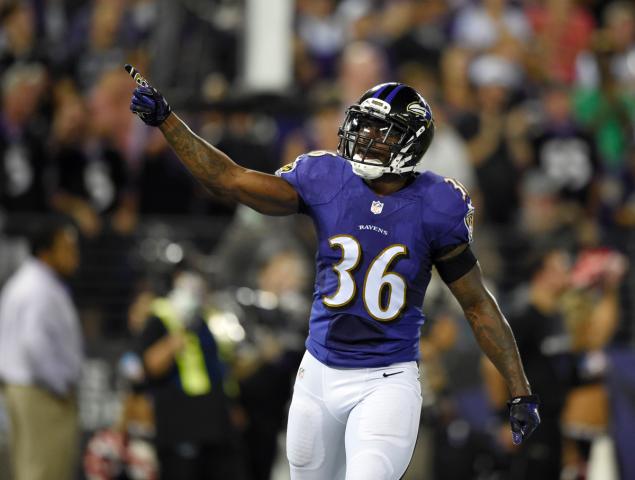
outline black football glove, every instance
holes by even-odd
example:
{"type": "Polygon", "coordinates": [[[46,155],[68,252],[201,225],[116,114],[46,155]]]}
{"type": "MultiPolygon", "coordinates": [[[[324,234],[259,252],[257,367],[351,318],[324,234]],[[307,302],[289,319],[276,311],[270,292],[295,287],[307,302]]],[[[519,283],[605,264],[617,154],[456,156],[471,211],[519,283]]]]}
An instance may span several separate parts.
{"type": "Polygon", "coordinates": [[[512,398],[508,403],[510,421],[512,433],[512,440],[515,445],[519,445],[533,433],[540,423],[540,416],[538,410],[540,402],[537,395],[530,395],[528,396],[521,396],[512,398]]]}
{"type": "Polygon", "coordinates": [[[171,112],[171,108],[161,93],[155,88],[150,85],[145,78],[130,65],[126,65],[125,69],[136,82],[138,85],[133,93],[130,105],[131,111],[139,116],[144,123],[151,126],[158,126],[162,124],[171,112]]]}

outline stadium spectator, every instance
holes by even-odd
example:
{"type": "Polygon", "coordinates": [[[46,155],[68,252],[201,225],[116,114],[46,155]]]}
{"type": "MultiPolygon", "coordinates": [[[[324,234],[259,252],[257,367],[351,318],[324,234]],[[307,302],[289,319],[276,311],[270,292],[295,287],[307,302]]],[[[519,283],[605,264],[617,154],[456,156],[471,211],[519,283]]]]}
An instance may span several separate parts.
{"type": "Polygon", "coordinates": [[[59,174],[54,200],[54,204],[57,209],[75,217],[84,233],[92,237],[99,233],[101,222],[116,214],[122,209],[131,209],[130,202],[126,197],[130,180],[129,168],[119,150],[107,140],[103,140],[91,131],[91,125],[86,110],[86,106],[80,97],[68,97],[58,106],[54,120],[54,150],[52,162],[59,174]]]}
{"type": "MultiPolygon", "coordinates": [[[[627,265],[623,255],[605,248],[584,250],[571,269],[569,256],[562,248],[548,247],[536,252],[531,260],[528,289],[525,302],[509,319],[518,340],[519,350],[528,370],[528,376],[535,385],[544,407],[541,413],[545,428],[518,450],[512,449],[503,434],[498,438],[511,453],[510,479],[559,478],[561,472],[567,471],[568,478],[585,478],[587,466],[593,440],[603,436],[608,428],[609,401],[603,381],[608,361],[603,351],[610,341],[618,323],[619,293],[618,286],[626,271],[627,265]],[[566,452],[561,448],[566,438],[566,452]]],[[[484,362],[486,383],[493,405],[501,407],[501,380],[490,363],[484,362]]]]}
{"type": "Polygon", "coordinates": [[[206,202],[200,200],[201,195],[197,195],[201,188],[192,182],[190,176],[180,164],[174,161],[174,155],[162,137],[151,131],[141,158],[141,164],[139,173],[135,183],[140,216],[159,215],[185,215],[205,211],[206,202]],[[170,196],[165,195],[166,190],[171,192],[170,196]]]}
{"type": "Polygon", "coordinates": [[[444,50],[441,59],[440,69],[442,97],[447,111],[448,117],[453,125],[457,126],[464,115],[467,115],[476,108],[472,87],[470,83],[469,67],[471,58],[470,54],[466,49],[462,49],[454,46],[451,46],[444,50]]]}
{"type": "MultiPolygon", "coordinates": [[[[620,1],[614,1],[607,6],[603,13],[603,28],[596,31],[594,43],[608,51],[610,72],[622,88],[630,90],[635,80],[635,68],[632,63],[635,56],[635,8],[630,2],[620,1]]],[[[597,55],[590,49],[580,53],[576,60],[576,83],[580,86],[586,88],[598,87],[600,82],[600,75],[597,55]]]]}
{"type": "Polygon", "coordinates": [[[474,60],[469,69],[470,77],[476,88],[477,113],[468,112],[456,119],[457,129],[467,143],[470,161],[474,167],[480,191],[483,195],[483,212],[485,221],[499,225],[510,224],[514,219],[518,205],[517,189],[518,169],[513,156],[513,138],[508,131],[513,124],[507,120],[512,93],[520,86],[521,74],[512,63],[501,57],[486,54],[474,60]]]}
{"type": "MultiPolygon", "coordinates": [[[[411,474],[410,479],[433,477],[439,480],[451,480],[455,478],[474,478],[492,472],[494,465],[483,465],[481,459],[491,457],[485,433],[486,427],[485,419],[487,410],[478,369],[480,352],[477,345],[472,339],[455,305],[449,302],[441,285],[432,285],[431,296],[439,302],[427,312],[430,322],[420,343],[424,368],[421,381],[423,389],[424,403],[422,426],[418,440],[424,444],[414,450],[422,464],[418,467],[430,471],[424,476],[411,474]]],[[[415,467],[417,463],[413,460],[410,467],[415,467]]]]}
{"type": "Polygon", "coordinates": [[[596,182],[599,165],[595,143],[591,134],[574,119],[570,91],[562,84],[547,84],[541,96],[543,113],[535,122],[534,128],[528,135],[532,157],[531,165],[539,169],[558,186],[558,190],[562,199],[573,204],[589,215],[597,208],[597,193],[596,182]]]}
{"type": "Polygon", "coordinates": [[[241,380],[241,401],[245,408],[249,420],[244,435],[249,452],[251,480],[270,480],[274,461],[278,450],[277,437],[284,427],[287,407],[291,397],[291,385],[301,360],[303,349],[303,340],[306,330],[304,320],[310,308],[305,296],[310,279],[306,272],[311,270],[303,258],[294,248],[284,248],[264,256],[257,274],[257,296],[274,300],[269,306],[266,301],[244,306],[253,333],[257,333],[257,353],[251,361],[251,372],[241,380]]]}
{"type": "Polygon", "coordinates": [[[413,62],[434,70],[438,69],[443,50],[448,41],[448,25],[450,18],[450,8],[447,2],[439,0],[432,0],[424,3],[411,0],[404,2],[388,2],[386,12],[380,16],[386,18],[383,23],[382,34],[392,66],[398,66],[408,62],[413,62]],[[389,17],[391,7],[397,14],[395,20],[389,17]]]}
{"type": "Polygon", "coordinates": [[[156,5],[156,21],[151,31],[147,35],[147,42],[137,45],[149,56],[150,70],[164,89],[168,90],[181,102],[197,102],[200,98],[203,84],[211,78],[217,77],[221,82],[234,82],[238,68],[236,59],[240,56],[236,31],[243,26],[243,7],[240,3],[217,1],[202,3],[175,2],[168,0],[152,0],[156,5]],[[198,52],[194,54],[184,54],[184,52],[198,52]],[[169,22],[160,20],[170,18],[169,22]]]}
{"type": "Polygon", "coordinates": [[[453,29],[453,40],[458,46],[479,52],[490,51],[513,50],[508,54],[512,58],[517,57],[531,38],[532,32],[526,16],[520,8],[504,0],[482,0],[475,4],[469,4],[460,9],[455,18],[453,29]]]}
{"type": "Polygon", "coordinates": [[[89,90],[98,80],[104,72],[119,67],[125,58],[125,44],[122,37],[122,23],[124,11],[124,3],[120,0],[98,0],[88,4],[75,16],[74,35],[76,42],[76,49],[74,62],[75,76],[79,83],[80,88],[85,91],[89,90]]]}
{"type": "Polygon", "coordinates": [[[345,19],[336,13],[336,2],[332,0],[314,0],[310,1],[298,1],[297,29],[299,38],[306,47],[309,54],[319,68],[321,77],[332,77],[335,72],[336,60],[345,43],[347,33],[345,19]]]}
{"type": "MultiPolygon", "coordinates": [[[[145,392],[145,376],[141,358],[132,349],[132,344],[130,349],[123,354],[118,363],[118,370],[127,387],[123,395],[121,411],[114,424],[108,428],[97,431],[86,443],[83,458],[84,472],[88,480],[111,480],[115,478],[129,480],[157,480],[159,471],[157,455],[151,441],[155,432],[154,413],[149,396],[145,392]]],[[[150,315],[153,302],[157,296],[147,286],[141,288],[128,310],[128,329],[132,335],[139,335],[150,315]]]]}
{"type": "Polygon", "coordinates": [[[607,208],[610,213],[610,221],[623,228],[628,229],[635,227],[635,145],[630,147],[628,156],[628,160],[623,170],[618,178],[611,181],[606,181],[607,190],[611,191],[610,195],[605,193],[603,199],[607,208]]]}
{"type": "Polygon", "coordinates": [[[46,61],[46,56],[37,43],[36,31],[35,14],[33,6],[26,2],[11,0],[0,5],[0,22],[2,26],[4,41],[0,47],[0,71],[6,71],[8,68],[16,63],[40,63],[46,61]]]}
{"type": "Polygon", "coordinates": [[[574,114],[581,124],[587,126],[594,135],[598,150],[601,168],[607,173],[614,174],[624,167],[628,149],[633,140],[633,130],[635,123],[635,92],[629,89],[623,89],[611,71],[611,51],[606,49],[606,45],[599,43],[594,46],[597,60],[599,80],[597,86],[583,87],[574,91],[574,114]]]}
{"type": "Polygon", "coordinates": [[[369,42],[360,41],[346,45],[341,55],[338,73],[338,85],[341,91],[341,95],[340,99],[343,105],[347,105],[355,101],[360,91],[364,91],[374,85],[387,80],[388,70],[388,59],[384,50],[375,46],[369,42]],[[359,72],[364,72],[362,76],[359,72]]]}
{"type": "Polygon", "coordinates": [[[528,59],[533,69],[542,81],[555,81],[564,82],[570,85],[575,80],[575,63],[577,55],[589,47],[592,37],[596,22],[586,7],[575,0],[547,0],[543,2],[531,3],[526,10],[526,16],[532,28],[535,38],[528,59]]]}
{"type": "Polygon", "coordinates": [[[505,230],[506,235],[504,240],[496,236],[493,244],[502,261],[502,268],[496,277],[498,287],[504,290],[510,292],[527,281],[527,268],[526,261],[528,253],[548,239],[559,245],[571,247],[576,244],[576,232],[570,222],[571,218],[558,193],[558,185],[542,172],[533,168],[523,173],[520,185],[520,205],[518,218],[512,228],[505,230]]]}
{"type": "MultiPolygon", "coordinates": [[[[512,480],[542,478],[560,479],[562,459],[562,434],[559,420],[570,388],[573,364],[566,355],[570,353],[570,343],[563,319],[559,313],[560,300],[570,287],[570,260],[566,251],[558,248],[548,248],[536,253],[529,271],[529,282],[526,303],[515,313],[510,314],[509,321],[516,336],[521,357],[526,365],[528,378],[533,382],[535,392],[540,396],[543,407],[541,411],[542,427],[526,444],[516,451],[501,428],[499,440],[505,448],[512,452],[511,468],[508,479],[512,480]]],[[[507,395],[502,379],[489,361],[483,360],[486,386],[492,403],[496,409],[500,409],[502,422],[506,419],[505,403],[507,395]]]]}
{"type": "Polygon", "coordinates": [[[46,120],[39,116],[40,101],[45,91],[47,78],[47,72],[41,64],[15,64],[4,72],[1,85],[2,91],[2,108],[0,120],[0,208],[12,213],[21,212],[42,212],[48,210],[48,198],[50,194],[51,182],[46,144],[48,126],[46,120]]]}
{"type": "Polygon", "coordinates": [[[580,382],[568,394],[561,421],[565,440],[566,466],[573,478],[587,478],[587,469],[591,450],[594,440],[601,438],[608,432],[610,413],[609,392],[603,378],[609,361],[604,352],[612,339],[618,325],[620,300],[619,287],[628,267],[625,257],[616,251],[605,248],[589,248],[580,253],[573,267],[571,277],[572,289],[563,297],[563,311],[565,323],[571,339],[571,349],[581,358],[577,369],[580,382]]]}
{"type": "Polygon", "coordinates": [[[139,342],[139,354],[142,358],[149,384],[149,392],[154,402],[156,429],[155,443],[160,464],[160,478],[164,480],[179,479],[183,480],[241,478],[243,466],[238,455],[238,438],[230,419],[228,401],[224,393],[225,374],[223,365],[219,359],[217,344],[203,316],[203,305],[206,287],[202,278],[194,273],[182,272],[175,278],[173,287],[166,297],[153,301],[152,314],[140,335],[139,342]]]}
{"type": "Polygon", "coordinates": [[[78,316],[64,280],[77,269],[79,261],[76,230],[68,221],[54,217],[41,223],[32,237],[31,246],[33,257],[25,262],[4,286],[0,300],[0,378],[5,385],[5,393],[10,423],[10,445],[13,474],[16,480],[60,479],[69,480],[73,477],[78,445],[78,414],[75,391],[80,379],[82,360],[82,335],[78,316]]]}
{"type": "Polygon", "coordinates": [[[400,80],[418,90],[428,92],[432,108],[435,115],[435,140],[430,146],[420,167],[424,170],[429,170],[441,175],[454,178],[464,185],[473,199],[479,195],[475,171],[470,159],[466,143],[457,132],[448,119],[446,111],[447,107],[441,96],[441,91],[437,76],[435,72],[416,63],[407,63],[402,65],[399,70],[400,80]]]}
{"type": "Polygon", "coordinates": [[[84,183],[85,178],[83,168],[87,161],[83,152],[85,137],[87,133],[85,106],[81,97],[73,94],[61,98],[53,120],[52,128],[53,132],[52,139],[52,162],[58,170],[65,173],[59,177],[57,188],[52,197],[52,203],[56,209],[73,217],[84,236],[93,237],[101,231],[101,220],[98,210],[91,201],[91,195],[99,193],[84,183]]]}
{"type": "Polygon", "coordinates": [[[342,117],[342,109],[336,86],[330,85],[325,85],[321,88],[315,88],[310,101],[311,114],[301,126],[292,130],[285,138],[282,147],[280,167],[292,162],[303,152],[321,149],[336,151],[337,143],[332,134],[340,125],[342,117]]]}

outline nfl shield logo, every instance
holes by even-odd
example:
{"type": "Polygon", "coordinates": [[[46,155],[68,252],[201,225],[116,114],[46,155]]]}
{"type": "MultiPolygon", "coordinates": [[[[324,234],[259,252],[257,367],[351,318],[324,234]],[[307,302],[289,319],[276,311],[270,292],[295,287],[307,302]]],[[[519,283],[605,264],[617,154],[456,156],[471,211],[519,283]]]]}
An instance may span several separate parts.
{"type": "Polygon", "coordinates": [[[384,204],[380,201],[373,201],[370,209],[373,214],[379,214],[382,212],[384,204]]]}

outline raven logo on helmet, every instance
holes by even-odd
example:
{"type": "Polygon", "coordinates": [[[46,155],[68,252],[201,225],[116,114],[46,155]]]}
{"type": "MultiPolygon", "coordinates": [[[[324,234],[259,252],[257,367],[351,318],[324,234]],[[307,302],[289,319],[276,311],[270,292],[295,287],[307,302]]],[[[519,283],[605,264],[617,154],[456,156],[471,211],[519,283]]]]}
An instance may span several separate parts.
{"type": "Polygon", "coordinates": [[[421,105],[419,102],[414,102],[410,104],[409,104],[406,109],[410,112],[416,115],[421,116],[428,120],[431,118],[430,115],[430,110],[421,105]]]}

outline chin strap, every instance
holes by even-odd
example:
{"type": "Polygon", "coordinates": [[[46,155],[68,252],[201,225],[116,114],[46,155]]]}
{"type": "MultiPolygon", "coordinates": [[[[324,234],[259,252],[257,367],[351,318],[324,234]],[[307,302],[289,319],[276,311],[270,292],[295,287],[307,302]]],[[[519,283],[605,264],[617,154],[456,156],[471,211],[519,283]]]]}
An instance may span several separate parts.
{"type": "Polygon", "coordinates": [[[387,167],[365,164],[358,162],[349,160],[352,166],[353,172],[357,175],[367,180],[373,180],[378,178],[385,174],[395,174],[399,175],[415,173],[415,167],[408,167],[405,169],[399,169],[399,171],[394,171],[387,167]]]}
{"type": "Polygon", "coordinates": [[[372,180],[376,179],[380,177],[385,173],[386,173],[384,167],[377,166],[373,165],[368,165],[362,164],[354,161],[350,161],[354,173],[359,176],[367,180],[372,180]]]}

